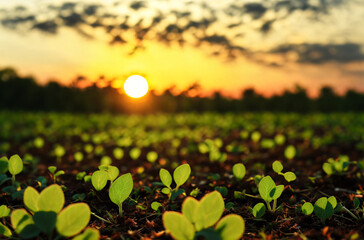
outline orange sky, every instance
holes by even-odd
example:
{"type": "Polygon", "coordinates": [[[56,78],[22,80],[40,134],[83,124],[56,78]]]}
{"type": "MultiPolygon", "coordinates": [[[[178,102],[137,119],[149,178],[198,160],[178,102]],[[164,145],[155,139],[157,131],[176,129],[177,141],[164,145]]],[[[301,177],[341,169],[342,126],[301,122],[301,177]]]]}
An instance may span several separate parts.
{"type": "MultiPolygon", "coordinates": [[[[16,68],[22,75],[32,75],[42,83],[46,82],[50,79],[55,79],[67,85],[78,75],[82,75],[92,79],[97,79],[100,75],[116,79],[113,86],[121,86],[128,76],[134,74],[140,74],[146,77],[151,88],[159,92],[175,84],[178,89],[183,89],[195,82],[200,84],[205,94],[216,90],[221,91],[226,95],[236,97],[240,96],[242,88],[254,87],[260,92],[269,95],[282,92],[286,88],[293,88],[296,83],[309,89],[311,95],[316,95],[319,88],[324,85],[332,85],[340,94],[350,87],[363,92],[364,61],[329,61],[318,64],[312,63],[303,63],[299,61],[301,57],[295,53],[279,55],[265,51],[281,41],[277,37],[287,34],[282,30],[280,35],[271,34],[269,41],[251,31],[250,38],[243,39],[240,43],[250,47],[249,54],[238,54],[233,60],[223,56],[213,56],[213,52],[221,47],[202,42],[197,48],[195,44],[187,44],[182,47],[175,42],[168,45],[150,38],[142,42],[143,48],[130,55],[129,54],[137,44],[130,31],[123,34],[125,38],[129,39],[127,43],[111,45],[104,42],[110,41],[110,36],[100,29],[92,30],[93,39],[86,38],[70,27],[61,27],[55,35],[35,31],[25,32],[13,30],[0,25],[0,67],[10,66],[16,68]],[[271,64],[272,62],[280,65],[271,64]]],[[[310,39],[308,35],[320,32],[320,28],[314,26],[289,36],[285,39],[292,44],[309,41],[331,44],[322,36],[310,39]]],[[[285,27],[292,19],[277,23],[277,27],[285,27]]],[[[210,33],[216,33],[216,25],[210,33]]],[[[234,44],[240,44],[239,40],[234,40],[234,44]]],[[[299,13],[295,18],[302,18],[299,13]]],[[[217,21],[217,26],[223,21],[217,21]]],[[[355,34],[351,39],[356,40],[355,34]]]]}

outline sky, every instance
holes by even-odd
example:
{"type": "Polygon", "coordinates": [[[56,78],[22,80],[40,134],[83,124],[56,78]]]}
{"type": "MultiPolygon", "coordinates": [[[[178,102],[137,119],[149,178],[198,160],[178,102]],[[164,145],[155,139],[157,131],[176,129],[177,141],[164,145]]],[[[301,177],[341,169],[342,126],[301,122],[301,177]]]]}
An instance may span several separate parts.
{"type": "Polygon", "coordinates": [[[201,86],[203,96],[219,90],[226,96],[239,97],[243,89],[253,87],[259,92],[267,95],[278,94],[285,89],[293,89],[298,84],[308,89],[310,96],[316,96],[320,88],[327,85],[332,86],[336,92],[342,94],[349,88],[364,92],[364,5],[361,0],[297,0],[293,1],[281,0],[187,0],[154,0],[144,1],[126,0],[122,1],[108,0],[99,1],[27,0],[16,0],[8,1],[0,0],[0,67],[14,67],[21,75],[31,75],[41,83],[56,80],[67,86],[82,76],[93,81],[100,79],[112,82],[112,86],[120,88],[129,75],[140,74],[147,79],[151,88],[160,92],[175,85],[175,91],[182,90],[195,83],[201,86]]]}

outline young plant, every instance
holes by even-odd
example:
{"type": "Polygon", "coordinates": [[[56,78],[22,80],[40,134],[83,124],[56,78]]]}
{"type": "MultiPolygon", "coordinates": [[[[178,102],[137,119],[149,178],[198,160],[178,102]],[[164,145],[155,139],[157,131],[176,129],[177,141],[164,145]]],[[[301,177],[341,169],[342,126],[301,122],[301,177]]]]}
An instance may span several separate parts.
{"type": "Polygon", "coordinates": [[[290,146],[287,146],[284,152],[285,157],[289,160],[292,160],[296,155],[296,148],[292,145],[288,145],[290,146]]]}
{"type": "Polygon", "coordinates": [[[333,158],[329,158],[323,165],[322,167],[324,171],[327,175],[340,174],[341,174],[347,171],[349,167],[350,161],[349,163],[349,158],[346,156],[340,156],[338,159],[334,160],[333,158]]]}
{"type": "Polygon", "coordinates": [[[256,218],[260,218],[265,214],[266,210],[266,208],[264,204],[262,203],[258,203],[253,207],[252,212],[253,216],[256,218]]]}
{"type": "Polygon", "coordinates": [[[313,206],[311,203],[307,202],[302,206],[302,211],[305,215],[309,215],[313,212],[314,212],[316,216],[320,219],[323,224],[325,224],[325,221],[333,215],[336,207],[338,206],[336,198],[332,196],[328,198],[326,197],[322,197],[317,200],[313,206]]]}
{"type": "Polygon", "coordinates": [[[66,173],[62,170],[57,171],[57,167],[53,166],[49,166],[48,169],[52,176],[54,182],[56,182],[59,176],[63,175],[66,173]]]}
{"type": "Polygon", "coordinates": [[[112,184],[114,180],[118,177],[119,173],[119,169],[117,167],[113,166],[108,166],[102,165],[104,166],[99,166],[99,170],[96,171],[92,174],[91,179],[92,184],[97,191],[101,191],[106,185],[108,180],[110,180],[111,184],[112,184]]]}
{"type": "Polygon", "coordinates": [[[132,177],[130,173],[129,173],[122,175],[113,182],[110,187],[109,192],[109,196],[111,201],[119,207],[119,216],[122,216],[122,203],[128,198],[132,191],[133,187],[133,181],[132,177]]]}
{"type": "MultiPolygon", "coordinates": [[[[0,236],[3,235],[6,237],[11,237],[12,235],[11,230],[2,223],[0,221],[0,236]]],[[[10,209],[5,205],[1,205],[0,208],[0,219],[3,218],[8,217],[10,214],[10,209]]]]}
{"type": "Polygon", "coordinates": [[[176,196],[183,192],[179,191],[179,187],[185,183],[188,179],[191,173],[191,169],[189,164],[184,164],[180,166],[179,166],[174,170],[173,174],[173,178],[176,184],[176,186],[173,190],[171,187],[172,181],[172,177],[168,170],[161,168],[159,174],[160,178],[162,182],[166,187],[162,189],[162,193],[167,194],[171,200],[172,194],[176,196]]]}
{"type": "Polygon", "coordinates": [[[283,166],[280,161],[274,161],[272,165],[273,170],[280,175],[283,175],[286,181],[289,182],[296,180],[296,175],[292,172],[288,172],[282,173],[283,167],[283,166]]]}
{"type": "Polygon", "coordinates": [[[280,185],[276,186],[275,182],[273,180],[270,176],[266,176],[260,180],[258,187],[258,190],[261,197],[266,203],[267,207],[270,212],[275,212],[277,203],[277,200],[281,195],[284,189],[284,185],[280,185]],[[271,208],[270,202],[273,201],[273,205],[271,208]]]}
{"type": "Polygon", "coordinates": [[[71,237],[77,235],[86,227],[89,222],[91,213],[89,206],[84,203],[69,204],[64,210],[63,208],[65,201],[64,193],[59,185],[54,184],[44,189],[40,194],[35,188],[27,187],[24,193],[24,204],[31,213],[30,215],[25,209],[17,209],[11,212],[11,223],[13,228],[18,235],[23,238],[36,238],[41,232],[47,235],[51,240],[55,229],[59,236],[56,238],[65,237],[71,237]]]}
{"type": "Polygon", "coordinates": [[[22,172],[23,168],[23,162],[21,158],[20,158],[18,154],[11,156],[8,163],[8,169],[11,175],[12,175],[12,180],[14,184],[15,181],[15,175],[16,175],[22,172]]]}
{"type": "Polygon", "coordinates": [[[240,215],[232,214],[228,215],[220,219],[224,211],[224,201],[220,193],[216,191],[207,194],[199,201],[191,197],[187,197],[182,204],[182,213],[170,211],[165,212],[162,217],[164,226],[167,233],[171,234],[172,238],[179,240],[192,240],[201,236],[207,239],[236,240],[241,238],[245,229],[244,219],[240,215]]]}
{"type": "Polygon", "coordinates": [[[232,168],[233,174],[236,179],[240,181],[241,180],[243,179],[246,173],[246,169],[244,165],[242,163],[239,163],[235,164],[232,168]]]}

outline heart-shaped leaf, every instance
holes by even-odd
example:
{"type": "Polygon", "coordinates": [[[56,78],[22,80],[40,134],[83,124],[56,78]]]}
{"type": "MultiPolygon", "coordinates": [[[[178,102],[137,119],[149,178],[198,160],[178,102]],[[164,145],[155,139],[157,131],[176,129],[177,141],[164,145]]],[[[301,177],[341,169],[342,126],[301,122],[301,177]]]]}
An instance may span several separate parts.
{"type": "Polygon", "coordinates": [[[162,220],[163,218],[163,224],[166,230],[166,232],[171,234],[174,239],[179,240],[194,240],[195,230],[192,224],[182,213],[168,211],[163,214],[162,220]]]}
{"type": "Polygon", "coordinates": [[[205,229],[213,225],[219,220],[222,215],[225,208],[224,200],[223,199],[220,193],[216,191],[207,194],[201,199],[199,204],[196,210],[194,221],[195,219],[195,223],[196,229],[198,231],[205,229]]]}
{"type": "Polygon", "coordinates": [[[38,211],[46,211],[44,212],[52,211],[57,213],[62,210],[65,200],[64,194],[60,186],[56,184],[54,184],[44,189],[40,194],[38,199],[37,204],[38,211]]]}
{"type": "Polygon", "coordinates": [[[70,237],[75,235],[79,233],[86,227],[90,220],[91,213],[90,209],[88,205],[84,203],[75,203],[77,204],[72,204],[68,206],[59,213],[57,217],[56,229],[59,234],[66,237],[70,237]]]}
{"type": "Polygon", "coordinates": [[[242,237],[245,230],[245,224],[244,220],[241,216],[234,214],[230,214],[221,219],[217,224],[215,228],[222,240],[237,240],[241,238],[242,237]]]}
{"type": "Polygon", "coordinates": [[[266,206],[262,203],[258,203],[253,207],[252,212],[253,216],[257,218],[261,218],[265,213],[266,209],[266,206]]]}
{"type": "Polygon", "coordinates": [[[25,209],[17,209],[11,212],[11,223],[13,228],[17,234],[24,238],[32,238],[37,237],[40,231],[36,226],[30,214],[27,213],[25,209]]]}
{"type": "Polygon", "coordinates": [[[177,188],[185,183],[188,179],[190,175],[191,171],[190,165],[188,164],[183,164],[175,169],[173,174],[173,178],[176,184],[177,184],[177,188]]]}
{"type": "Polygon", "coordinates": [[[106,185],[109,178],[109,177],[106,171],[100,170],[98,170],[93,173],[91,177],[91,181],[94,188],[98,191],[102,190],[106,185]]]}
{"type": "Polygon", "coordinates": [[[32,187],[29,186],[25,189],[23,199],[25,205],[30,211],[34,212],[38,211],[38,200],[40,195],[38,191],[32,187]]]}
{"type": "Polygon", "coordinates": [[[320,218],[323,223],[334,214],[334,209],[332,205],[328,200],[326,197],[322,197],[316,201],[314,208],[315,215],[320,218]]]}

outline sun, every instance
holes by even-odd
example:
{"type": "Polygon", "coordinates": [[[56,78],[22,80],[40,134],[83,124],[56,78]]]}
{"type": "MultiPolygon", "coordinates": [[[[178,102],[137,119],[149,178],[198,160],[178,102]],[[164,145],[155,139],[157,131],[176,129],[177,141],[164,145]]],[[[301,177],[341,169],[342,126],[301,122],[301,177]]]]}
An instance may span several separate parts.
{"type": "Polygon", "coordinates": [[[147,80],[143,77],[139,75],[132,75],[125,80],[124,87],[125,93],[129,96],[133,98],[138,98],[142,97],[147,93],[149,88],[147,80]]]}

